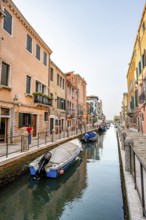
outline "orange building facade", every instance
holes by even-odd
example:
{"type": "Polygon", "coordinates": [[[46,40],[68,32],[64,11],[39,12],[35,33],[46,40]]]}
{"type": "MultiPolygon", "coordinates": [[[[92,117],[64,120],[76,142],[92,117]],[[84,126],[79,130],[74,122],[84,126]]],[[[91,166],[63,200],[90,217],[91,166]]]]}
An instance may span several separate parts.
{"type": "Polygon", "coordinates": [[[11,0],[6,2],[1,1],[0,10],[0,80],[0,140],[5,140],[7,136],[19,135],[26,132],[26,127],[30,124],[33,128],[33,136],[36,136],[38,132],[48,128],[48,122],[50,107],[52,104],[52,100],[50,97],[48,87],[50,58],[51,50],[26,20],[11,0]]]}
{"type": "Polygon", "coordinates": [[[52,51],[39,35],[28,22],[15,5],[12,0],[6,1],[0,0],[0,141],[6,141],[7,137],[18,136],[27,133],[27,127],[30,126],[33,128],[33,137],[36,137],[39,132],[49,131],[50,133],[54,128],[56,132],[60,132],[66,128],[75,126],[78,121],[86,122],[86,80],[79,75],[72,72],[65,74],[61,70],[50,58],[52,51]]]}

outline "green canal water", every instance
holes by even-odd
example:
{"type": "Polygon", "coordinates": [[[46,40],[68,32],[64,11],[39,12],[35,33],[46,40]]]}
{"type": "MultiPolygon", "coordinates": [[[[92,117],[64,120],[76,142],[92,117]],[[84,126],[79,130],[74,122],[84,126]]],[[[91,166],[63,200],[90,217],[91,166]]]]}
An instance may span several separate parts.
{"type": "Polygon", "coordinates": [[[110,127],[104,135],[99,136],[98,143],[83,145],[83,151],[80,156],[83,159],[80,161],[76,161],[63,175],[56,179],[43,178],[37,181],[32,180],[29,174],[21,178],[16,182],[12,184],[6,189],[0,192],[0,220],[58,220],[56,219],[65,220],[120,220],[124,219],[123,206],[121,187],[118,150],[116,135],[114,127],[110,127]]]}

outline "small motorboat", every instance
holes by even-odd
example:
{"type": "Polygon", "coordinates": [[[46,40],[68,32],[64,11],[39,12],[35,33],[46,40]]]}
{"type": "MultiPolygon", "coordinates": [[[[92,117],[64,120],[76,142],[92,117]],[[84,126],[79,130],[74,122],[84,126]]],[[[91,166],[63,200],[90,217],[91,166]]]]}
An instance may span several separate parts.
{"type": "Polygon", "coordinates": [[[89,132],[85,134],[81,140],[81,141],[86,142],[93,142],[98,140],[98,137],[96,132],[89,132]]]}
{"type": "Polygon", "coordinates": [[[101,134],[105,132],[106,132],[106,128],[103,126],[102,128],[100,125],[97,131],[100,135],[101,134]]]}
{"type": "Polygon", "coordinates": [[[74,139],[59,146],[51,150],[45,154],[37,158],[29,164],[29,166],[30,174],[36,179],[40,178],[44,172],[47,177],[56,178],[60,175],[63,174],[64,174],[65,170],[75,161],[79,154],[82,150],[82,147],[80,142],[79,139],[74,139]]]}

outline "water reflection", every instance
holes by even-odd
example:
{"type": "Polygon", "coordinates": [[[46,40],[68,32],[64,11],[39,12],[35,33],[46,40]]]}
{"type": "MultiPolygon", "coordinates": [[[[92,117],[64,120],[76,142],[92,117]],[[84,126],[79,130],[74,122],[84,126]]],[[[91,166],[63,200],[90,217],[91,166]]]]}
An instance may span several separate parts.
{"type": "Polygon", "coordinates": [[[21,178],[15,183],[10,185],[7,189],[0,193],[0,220],[50,220],[63,219],[61,220],[76,219],[84,220],[89,219],[95,220],[97,219],[104,220],[123,219],[122,198],[120,184],[120,176],[119,169],[118,152],[115,133],[111,128],[103,135],[99,135],[97,142],[93,143],[83,144],[83,151],[80,156],[83,159],[75,162],[64,174],[56,179],[47,178],[43,178],[38,181],[32,180],[29,174],[21,178]]]}
{"type": "Polygon", "coordinates": [[[52,219],[56,219],[60,216],[63,211],[66,202],[73,201],[75,198],[78,199],[81,197],[83,192],[87,185],[86,182],[86,177],[84,174],[85,166],[82,162],[82,160],[79,160],[74,163],[74,165],[69,168],[65,174],[56,179],[49,179],[45,178],[38,180],[40,181],[35,181],[31,178],[27,176],[27,178],[22,178],[21,182],[15,184],[6,191],[0,194],[0,219],[10,220],[11,219],[33,219],[37,220],[41,219],[45,220],[52,219]]]}
{"type": "Polygon", "coordinates": [[[94,143],[85,143],[82,145],[84,150],[83,157],[87,159],[87,162],[91,162],[92,160],[92,162],[96,160],[100,160],[100,154],[98,144],[97,142],[92,142],[94,143]]]}

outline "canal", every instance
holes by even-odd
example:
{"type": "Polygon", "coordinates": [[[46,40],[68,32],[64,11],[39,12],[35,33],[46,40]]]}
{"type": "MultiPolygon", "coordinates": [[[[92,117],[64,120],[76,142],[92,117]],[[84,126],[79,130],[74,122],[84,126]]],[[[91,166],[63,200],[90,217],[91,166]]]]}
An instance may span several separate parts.
{"type": "Polygon", "coordinates": [[[56,219],[67,220],[120,220],[124,219],[122,194],[121,189],[121,185],[119,164],[119,160],[117,142],[115,129],[112,125],[104,135],[100,135],[97,143],[83,145],[83,151],[81,154],[82,161],[77,161],[61,176],[57,179],[49,179],[43,178],[37,181],[33,180],[29,175],[29,174],[22,177],[16,182],[12,184],[6,189],[0,192],[0,220],[58,220],[56,219]]]}

